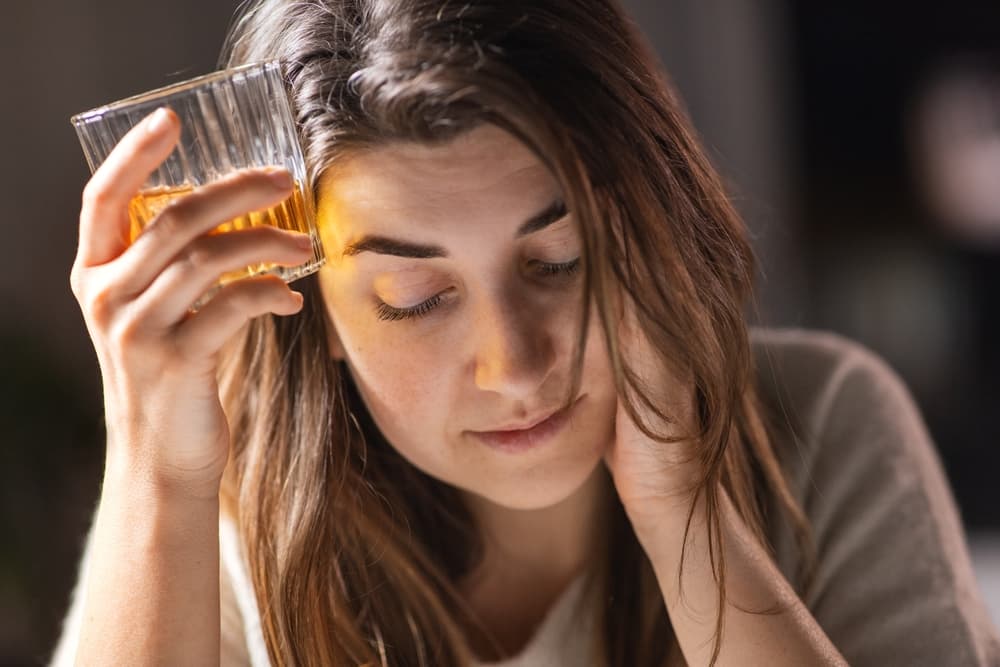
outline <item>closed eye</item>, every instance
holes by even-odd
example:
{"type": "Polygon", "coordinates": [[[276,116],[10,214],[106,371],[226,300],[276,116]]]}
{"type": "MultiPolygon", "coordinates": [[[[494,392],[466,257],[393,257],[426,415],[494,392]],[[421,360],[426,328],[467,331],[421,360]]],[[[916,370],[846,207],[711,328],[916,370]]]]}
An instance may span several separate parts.
{"type": "MultiPolygon", "coordinates": [[[[445,292],[441,292],[414,306],[406,308],[398,308],[391,306],[376,297],[376,314],[379,319],[385,321],[397,321],[422,317],[430,313],[442,302],[445,292]]],[[[548,278],[573,276],[579,268],[580,257],[570,261],[561,263],[551,263],[538,261],[530,263],[539,276],[548,278]]]]}

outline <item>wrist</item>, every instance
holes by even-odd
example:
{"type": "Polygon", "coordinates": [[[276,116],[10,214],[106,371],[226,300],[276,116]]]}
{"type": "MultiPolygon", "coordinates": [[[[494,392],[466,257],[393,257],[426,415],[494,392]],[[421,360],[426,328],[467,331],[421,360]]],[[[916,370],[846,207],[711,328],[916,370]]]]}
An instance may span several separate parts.
{"type": "Polygon", "coordinates": [[[638,541],[653,562],[662,562],[664,558],[670,560],[679,559],[686,531],[690,531],[690,537],[705,529],[706,524],[704,493],[699,494],[695,503],[694,491],[662,498],[657,502],[651,502],[626,513],[629,518],[638,541]]]}
{"type": "MultiPolygon", "coordinates": [[[[696,494],[702,483],[700,471],[692,465],[671,464],[668,471],[660,471],[650,479],[635,481],[631,478],[625,478],[630,482],[625,485],[616,485],[616,490],[635,531],[647,532],[661,530],[672,530],[677,523],[685,524],[696,494]]],[[[704,492],[701,492],[699,501],[703,500],[704,492]]]]}
{"type": "Polygon", "coordinates": [[[117,497],[130,497],[150,506],[165,505],[175,506],[196,505],[218,502],[222,478],[220,474],[213,473],[200,476],[189,476],[170,473],[156,469],[153,465],[123,455],[107,456],[102,487],[104,493],[112,493],[117,497]]]}

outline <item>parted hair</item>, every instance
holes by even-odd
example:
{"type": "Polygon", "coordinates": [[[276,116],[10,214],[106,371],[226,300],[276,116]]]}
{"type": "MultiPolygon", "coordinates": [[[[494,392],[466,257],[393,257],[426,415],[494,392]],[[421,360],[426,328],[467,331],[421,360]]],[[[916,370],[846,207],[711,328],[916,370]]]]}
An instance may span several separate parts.
{"type": "MultiPolygon", "coordinates": [[[[616,0],[259,0],[242,4],[227,37],[220,64],[227,66],[277,59],[284,65],[313,192],[326,168],[356,151],[402,140],[440,144],[483,123],[495,123],[529,147],[557,179],[583,241],[584,310],[577,340],[574,386],[578,385],[590,307],[598,310],[619,394],[643,429],[666,449],[676,444],[638,416],[653,413],[662,424],[674,421],[619,349],[614,303],[618,294],[627,299],[660,361],[694,383],[697,457],[702,475],[693,495],[705,501],[720,604],[726,600],[719,514],[721,488],[759,541],[767,547],[764,507],[774,499],[808,545],[806,521],[789,491],[759,404],[744,309],[752,298],[754,260],[745,226],[735,211],[651,49],[616,0]]],[[[415,469],[386,442],[366,411],[346,366],[328,353],[330,327],[314,275],[299,282],[307,303],[295,317],[258,317],[230,342],[223,354],[219,381],[234,443],[222,490],[223,508],[237,519],[270,660],[275,665],[459,666],[471,659],[464,632],[479,625],[454,586],[483,556],[479,530],[455,489],[415,469]]],[[[616,496],[599,519],[605,536],[587,574],[598,622],[593,649],[601,666],[659,667],[680,655],[656,578],[616,496]]],[[[716,620],[716,657],[723,627],[721,613],[716,620]]]]}

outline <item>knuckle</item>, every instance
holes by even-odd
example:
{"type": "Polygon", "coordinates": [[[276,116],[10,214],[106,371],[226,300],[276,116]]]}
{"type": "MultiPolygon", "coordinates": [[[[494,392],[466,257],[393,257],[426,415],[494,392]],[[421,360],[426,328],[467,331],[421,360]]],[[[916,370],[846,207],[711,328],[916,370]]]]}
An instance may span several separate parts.
{"type": "Polygon", "coordinates": [[[84,290],[81,284],[81,292],[86,292],[81,296],[81,301],[90,320],[101,327],[105,327],[109,325],[113,318],[114,310],[114,301],[111,287],[107,285],[92,288],[84,290]]]}
{"type": "Polygon", "coordinates": [[[207,238],[203,238],[194,242],[185,249],[182,254],[182,260],[185,267],[191,271],[216,270],[219,260],[218,252],[214,244],[207,238]]]}
{"type": "Polygon", "coordinates": [[[181,232],[184,226],[184,221],[188,214],[188,208],[185,204],[186,198],[173,201],[166,205],[159,213],[151,224],[149,231],[155,235],[161,237],[171,237],[181,232]]]}
{"type": "Polygon", "coordinates": [[[103,183],[100,179],[90,179],[83,189],[81,198],[82,208],[84,211],[98,209],[107,201],[109,195],[107,190],[103,183]]]}
{"type": "Polygon", "coordinates": [[[142,318],[134,317],[124,316],[117,319],[114,324],[110,329],[108,336],[109,340],[113,346],[119,349],[127,349],[135,346],[139,340],[141,329],[140,322],[142,318]]]}
{"type": "Polygon", "coordinates": [[[201,186],[193,191],[170,202],[162,209],[150,225],[150,231],[154,231],[156,236],[167,237],[185,233],[204,215],[206,195],[205,186],[201,186]]]}

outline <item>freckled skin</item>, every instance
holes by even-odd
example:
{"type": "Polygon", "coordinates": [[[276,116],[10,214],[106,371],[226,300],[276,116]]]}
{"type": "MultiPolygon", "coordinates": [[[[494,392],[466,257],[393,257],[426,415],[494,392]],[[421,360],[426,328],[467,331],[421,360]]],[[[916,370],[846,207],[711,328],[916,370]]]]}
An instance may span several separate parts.
{"type": "Polygon", "coordinates": [[[581,242],[570,215],[542,230],[517,239],[517,227],[560,197],[559,186],[533,153],[505,131],[486,124],[444,145],[391,144],[353,156],[327,169],[319,185],[318,217],[328,262],[319,275],[326,310],[336,332],[330,353],[346,362],[376,424],[401,455],[427,474],[508,509],[547,508],[571,496],[593,473],[614,436],[616,396],[604,340],[593,308],[578,403],[569,426],[542,447],[512,455],[485,446],[467,431],[496,429],[558,408],[568,388],[581,303],[581,275],[540,275],[537,263],[563,264],[580,256],[581,242]],[[344,247],[366,235],[377,235],[444,247],[448,258],[414,259],[370,253],[343,256],[344,247]],[[439,294],[442,302],[421,317],[388,322],[378,318],[378,299],[394,308],[411,308],[439,294]]]}

